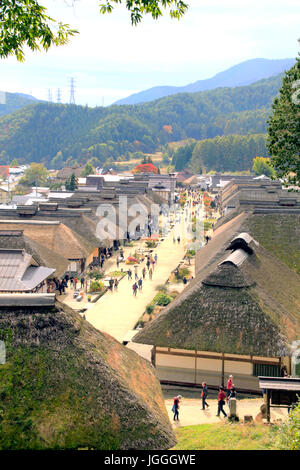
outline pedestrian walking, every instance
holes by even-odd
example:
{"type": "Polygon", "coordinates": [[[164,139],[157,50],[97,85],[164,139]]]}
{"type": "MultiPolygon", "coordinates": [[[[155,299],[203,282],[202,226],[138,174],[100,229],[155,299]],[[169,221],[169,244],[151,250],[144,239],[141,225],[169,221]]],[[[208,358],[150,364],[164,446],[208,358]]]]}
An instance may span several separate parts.
{"type": "Polygon", "coordinates": [[[230,391],[232,387],[233,383],[233,376],[231,375],[230,374],[227,382],[227,394],[226,392],[227,398],[228,398],[230,394],[230,391]]]}
{"type": "Polygon", "coordinates": [[[149,271],[150,266],[151,262],[150,264],[150,260],[148,257],[147,260],[146,265],[149,271]]]}
{"type": "Polygon", "coordinates": [[[202,403],[202,410],[205,410],[205,406],[209,407],[209,405],[206,401],[206,399],[208,395],[208,390],[206,382],[203,382],[202,385],[203,388],[201,393],[202,403]]]}
{"type": "Polygon", "coordinates": [[[136,297],[138,287],[136,283],[137,282],[135,282],[132,287],[133,291],[133,295],[136,297]]]}
{"type": "Polygon", "coordinates": [[[145,280],[146,272],[146,268],[144,267],[142,271],[143,280],[144,278],[145,280]]]}
{"type": "Polygon", "coordinates": [[[153,272],[151,267],[149,270],[149,279],[152,280],[152,276],[153,272]]]}
{"type": "Polygon", "coordinates": [[[157,264],[158,256],[156,253],[154,256],[155,263],[157,264]]]}
{"type": "Polygon", "coordinates": [[[78,289],[77,288],[77,284],[78,280],[76,276],[74,279],[74,290],[78,289]]]}
{"type": "Polygon", "coordinates": [[[84,281],[85,281],[84,277],[81,277],[80,281],[81,283],[81,289],[84,288],[84,281]]]}
{"type": "Polygon", "coordinates": [[[227,416],[227,415],[223,408],[224,404],[225,406],[226,394],[224,390],[224,387],[220,386],[219,388],[219,392],[217,400],[218,402],[218,409],[217,414],[216,416],[220,417],[220,413],[221,411],[226,418],[227,416]]]}
{"type": "Polygon", "coordinates": [[[111,277],[109,280],[109,288],[112,292],[113,291],[114,281],[111,277]]]}
{"type": "Polygon", "coordinates": [[[135,274],[135,280],[138,280],[138,266],[134,266],[135,274]]]}
{"type": "Polygon", "coordinates": [[[139,290],[142,290],[142,287],[143,283],[142,278],[139,278],[138,282],[138,286],[139,290]]]}
{"type": "Polygon", "coordinates": [[[128,276],[128,280],[131,280],[132,278],[132,272],[130,268],[127,272],[128,276]]]}
{"type": "Polygon", "coordinates": [[[114,288],[117,292],[118,288],[118,282],[117,278],[115,278],[114,284],[114,288]]]}
{"type": "Polygon", "coordinates": [[[178,236],[177,239],[178,244],[180,244],[180,236],[178,236]]]}
{"type": "Polygon", "coordinates": [[[182,397],[183,396],[179,395],[175,397],[174,397],[172,410],[174,414],[173,418],[174,422],[176,419],[178,422],[179,418],[179,413],[180,401],[182,397]]]}
{"type": "Polygon", "coordinates": [[[119,268],[119,264],[120,260],[119,261],[119,256],[117,256],[116,261],[117,268],[119,268]]]}

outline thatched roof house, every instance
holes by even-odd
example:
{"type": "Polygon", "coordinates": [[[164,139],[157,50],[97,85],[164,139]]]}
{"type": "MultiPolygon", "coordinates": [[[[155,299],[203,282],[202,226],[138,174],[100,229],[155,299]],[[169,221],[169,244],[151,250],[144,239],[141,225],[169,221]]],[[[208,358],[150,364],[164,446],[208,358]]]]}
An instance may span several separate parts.
{"type": "Polygon", "coordinates": [[[0,302],[0,336],[6,345],[6,365],[0,368],[1,388],[1,420],[0,449],[72,449],[85,448],[101,450],[170,449],[176,442],[165,407],[159,382],[152,366],[134,352],[127,349],[111,337],[98,331],[68,307],[59,303],[52,307],[48,301],[38,305],[35,298],[32,306],[27,295],[22,307],[4,302],[0,302]]]}
{"type": "Polygon", "coordinates": [[[22,230],[0,230],[0,249],[19,250],[24,250],[31,255],[34,261],[41,266],[46,266],[53,269],[55,272],[49,277],[62,277],[67,269],[69,264],[67,259],[60,255],[59,255],[47,247],[42,245],[36,241],[26,236],[22,230]]]}
{"type": "Polygon", "coordinates": [[[86,259],[87,259],[96,247],[87,240],[87,239],[81,236],[59,221],[29,220],[11,220],[0,220],[0,230],[21,230],[24,232],[25,236],[59,256],[66,260],[77,262],[79,263],[78,268],[79,270],[84,267],[86,259]]]}
{"type": "MultiPolygon", "coordinates": [[[[258,388],[258,381],[251,380],[258,370],[257,365],[271,366],[272,373],[279,373],[283,365],[289,368],[290,345],[294,341],[300,339],[300,280],[299,276],[264,249],[248,234],[243,233],[232,238],[226,238],[225,233],[230,234],[230,227],[226,228],[200,251],[202,261],[195,279],[161,314],[134,337],[133,342],[155,345],[156,364],[171,368],[176,366],[176,358],[186,356],[202,358],[198,362],[197,370],[203,380],[206,373],[223,370],[225,360],[225,370],[236,372],[239,378],[236,384],[245,389],[258,388]],[[243,362],[248,363],[246,368],[241,366],[243,362]],[[172,350],[175,355],[172,359],[172,350]]],[[[186,368],[194,368],[191,362],[186,368]]]]}

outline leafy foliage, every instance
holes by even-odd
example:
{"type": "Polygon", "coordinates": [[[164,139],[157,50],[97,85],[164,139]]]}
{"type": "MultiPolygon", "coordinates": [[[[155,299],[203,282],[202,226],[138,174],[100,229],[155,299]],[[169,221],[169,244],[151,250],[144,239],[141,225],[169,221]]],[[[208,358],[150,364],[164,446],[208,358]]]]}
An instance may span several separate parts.
{"type": "Polygon", "coordinates": [[[300,186],[300,92],[300,59],[298,58],[296,64],[284,75],[282,86],[279,93],[279,97],[276,97],[272,105],[273,113],[269,121],[267,146],[271,155],[272,164],[279,178],[286,178],[288,184],[296,185],[300,186]]]}
{"type": "Polygon", "coordinates": [[[48,50],[51,45],[63,45],[68,43],[69,37],[75,35],[78,31],[70,29],[69,25],[58,22],[46,15],[46,8],[42,6],[35,0],[2,0],[0,4],[0,58],[6,58],[11,55],[15,55],[18,61],[24,61],[24,56],[23,47],[28,46],[32,51],[39,50],[41,46],[44,50],[48,50]],[[56,33],[52,30],[56,27],[57,29],[56,33]]]}
{"type": "Polygon", "coordinates": [[[24,176],[20,179],[19,184],[22,186],[32,186],[34,185],[39,186],[43,186],[47,182],[48,178],[49,175],[47,170],[44,166],[44,165],[37,163],[32,163],[25,171],[24,176]]]}
{"type": "MultiPolygon", "coordinates": [[[[152,18],[156,20],[163,15],[162,10],[162,6],[165,10],[169,6],[171,18],[175,18],[180,19],[188,9],[188,5],[181,0],[132,0],[130,1],[126,1],[126,6],[130,13],[131,19],[131,24],[136,25],[141,21],[144,14],[150,14],[152,18]]],[[[125,3],[120,0],[106,0],[106,3],[100,5],[100,12],[104,14],[105,13],[111,13],[114,7],[112,6],[115,4],[125,3]]]]}
{"type": "Polygon", "coordinates": [[[298,403],[293,407],[289,414],[289,418],[287,422],[283,423],[279,428],[276,441],[279,449],[290,450],[300,450],[300,401],[298,398],[298,403]]]}
{"type": "Polygon", "coordinates": [[[157,174],[158,172],[158,170],[153,164],[149,163],[144,163],[146,164],[141,164],[137,165],[133,171],[135,173],[153,173],[157,174]]]}
{"type": "Polygon", "coordinates": [[[274,171],[270,164],[270,158],[259,157],[255,157],[253,161],[253,165],[252,170],[258,175],[274,176],[274,171]]]}

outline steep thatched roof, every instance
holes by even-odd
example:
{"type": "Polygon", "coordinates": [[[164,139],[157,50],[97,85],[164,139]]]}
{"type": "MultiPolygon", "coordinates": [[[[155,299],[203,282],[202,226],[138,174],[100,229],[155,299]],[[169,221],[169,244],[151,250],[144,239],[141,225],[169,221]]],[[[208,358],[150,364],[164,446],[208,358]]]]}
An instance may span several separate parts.
{"type": "Polygon", "coordinates": [[[30,221],[22,221],[8,220],[0,222],[0,230],[23,230],[24,234],[29,238],[44,246],[58,255],[66,259],[81,259],[86,257],[93,251],[94,246],[88,242],[85,238],[78,235],[63,223],[38,220],[30,221]]]}
{"type": "Polygon", "coordinates": [[[1,389],[1,420],[0,449],[69,449],[88,448],[104,450],[147,449],[169,449],[176,443],[166,411],[159,382],[151,365],[134,352],[127,349],[108,335],[100,332],[69,308],[57,302],[56,307],[0,307],[0,336],[7,344],[6,365],[0,369],[1,389]]]}
{"type": "MultiPolygon", "coordinates": [[[[224,229],[222,243],[219,237],[213,238],[203,250],[202,259],[205,259],[205,248],[208,253],[205,264],[200,267],[194,281],[157,317],[134,337],[134,342],[184,349],[260,355],[273,357],[289,354],[289,345],[292,341],[300,338],[300,277],[293,272],[261,246],[257,246],[252,254],[245,253],[245,260],[239,266],[230,260],[226,251],[229,239],[224,238],[224,229]]],[[[227,236],[231,232],[227,229],[227,236]]]]}

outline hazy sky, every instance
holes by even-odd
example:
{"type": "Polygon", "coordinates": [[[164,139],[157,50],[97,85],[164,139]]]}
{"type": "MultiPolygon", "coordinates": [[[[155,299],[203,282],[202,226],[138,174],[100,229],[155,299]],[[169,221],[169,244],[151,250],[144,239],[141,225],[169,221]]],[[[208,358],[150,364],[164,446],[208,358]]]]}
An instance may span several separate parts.
{"type": "Polygon", "coordinates": [[[121,98],[153,86],[164,85],[180,86],[210,77],[223,70],[242,61],[257,57],[272,59],[296,57],[299,49],[297,40],[300,36],[300,5],[298,0],[186,0],[190,7],[186,15],[179,21],[170,19],[168,15],[156,21],[146,17],[137,27],[131,26],[129,13],[122,7],[117,7],[111,15],[102,15],[98,13],[100,0],[76,0],[73,8],[71,0],[40,0],[41,4],[47,7],[49,15],[66,23],[79,30],[80,34],[71,40],[69,45],[51,49],[47,52],[27,53],[25,63],[18,63],[14,57],[0,61],[0,90],[16,92],[30,93],[41,99],[48,100],[48,89],[51,89],[53,101],[57,99],[57,87],[61,89],[62,102],[69,102],[70,96],[68,87],[69,77],[76,77],[76,90],[75,99],[77,104],[100,105],[108,105],[121,98]]]}

